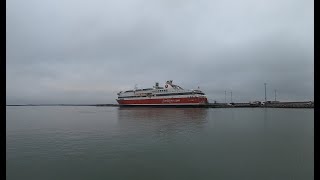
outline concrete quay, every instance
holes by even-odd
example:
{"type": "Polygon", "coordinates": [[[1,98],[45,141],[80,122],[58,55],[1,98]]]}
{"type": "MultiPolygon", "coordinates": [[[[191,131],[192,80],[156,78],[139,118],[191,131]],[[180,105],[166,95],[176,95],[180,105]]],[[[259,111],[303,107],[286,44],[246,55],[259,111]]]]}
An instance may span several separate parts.
{"type": "Polygon", "coordinates": [[[227,103],[229,104],[223,103],[210,103],[205,107],[212,108],[236,108],[253,107],[257,107],[276,108],[314,108],[314,102],[312,101],[294,102],[274,102],[270,101],[272,102],[262,103],[264,102],[256,103],[227,103]]]}

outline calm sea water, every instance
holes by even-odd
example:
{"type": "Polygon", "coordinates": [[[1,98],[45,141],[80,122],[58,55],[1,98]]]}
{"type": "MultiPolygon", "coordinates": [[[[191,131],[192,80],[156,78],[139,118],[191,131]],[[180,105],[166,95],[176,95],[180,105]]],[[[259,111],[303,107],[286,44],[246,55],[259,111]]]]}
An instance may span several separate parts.
{"type": "Polygon", "coordinates": [[[213,179],[217,180],[221,179],[298,180],[313,180],[314,166],[314,109],[275,109],[253,108],[215,109],[185,108],[129,108],[107,107],[43,107],[7,107],[6,124],[6,143],[7,147],[6,156],[6,176],[8,180],[19,180],[23,179],[38,180],[58,180],[85,179],[89,180],[146,179],[213,179]]]}

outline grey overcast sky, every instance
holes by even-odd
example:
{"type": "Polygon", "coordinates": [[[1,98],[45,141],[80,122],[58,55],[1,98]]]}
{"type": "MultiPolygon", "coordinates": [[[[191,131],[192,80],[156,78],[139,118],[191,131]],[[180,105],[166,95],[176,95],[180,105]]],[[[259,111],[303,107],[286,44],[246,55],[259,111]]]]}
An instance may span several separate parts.
{"type": "Polygon", "coordinates": [[[274,89],[276,89],[278,100],[314,100],[314,0],[116,0],[7,0],[6,35],[7,70],[6,77],[6,92],[7,104],[46,103],[116,103],[116,92],[133,88],[135,84],[142,88],[152,87],[156,81],[163,85],[166,80],[170,80],[184,88],[194,89],[199,86],[208,96],[209,101],[224,101],[224,90],[228,92],[228,102],[231,90],[235,102],[246,102],[254,100],[264,100],[264,83],[267,82],[267,98],[274,100],[274,89]]]}

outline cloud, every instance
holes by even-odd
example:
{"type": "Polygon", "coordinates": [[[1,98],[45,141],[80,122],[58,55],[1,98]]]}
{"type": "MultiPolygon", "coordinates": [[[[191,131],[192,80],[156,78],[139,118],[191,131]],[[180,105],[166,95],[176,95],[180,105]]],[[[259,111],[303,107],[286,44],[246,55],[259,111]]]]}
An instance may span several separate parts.
{"type": "Polygon", "coordinates": [[[206,0],[196,1],[148,1],[144,0],[106,1],[95,0],[91,1],[60,0],[54,1],[32,0],[27,2],[20,0],[9,0],[7,6],[7,103],[114,103],[117,91],[133,88],[136,83],[141,87],[152,87],[155,81],[162,83],[169,79],[186,88],[201,87],[211,100],[224,101],[224,91],[233,92],[235,101],[264,100],[264,82],[268,83],[268,97],[273,97],[274,88],[278,90],[280,100],[310,100],[314,98],[313,57],[314,35],[313,26],[313,1],[296,0],[266,1],[261,0],[231,1],[210,1],[206,0]]]}

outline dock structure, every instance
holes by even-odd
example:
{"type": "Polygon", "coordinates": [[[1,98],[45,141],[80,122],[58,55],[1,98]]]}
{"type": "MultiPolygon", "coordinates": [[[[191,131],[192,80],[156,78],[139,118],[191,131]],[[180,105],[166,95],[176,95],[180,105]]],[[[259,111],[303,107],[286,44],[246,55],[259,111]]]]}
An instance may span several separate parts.
{"type": "Polygon", "coordinates": [[[207,105],[206,106],[210,108],[236,108],[243,107],[241,108],[250,107],[255,107],[274,108],[314,108],[314,101],[310,101],[292,102],[286,102],[272,101],[268,101],[265,103],[229,103],[231,104],[223,103],[210,103],[207,105]]]}

